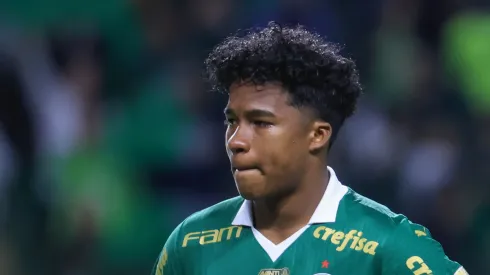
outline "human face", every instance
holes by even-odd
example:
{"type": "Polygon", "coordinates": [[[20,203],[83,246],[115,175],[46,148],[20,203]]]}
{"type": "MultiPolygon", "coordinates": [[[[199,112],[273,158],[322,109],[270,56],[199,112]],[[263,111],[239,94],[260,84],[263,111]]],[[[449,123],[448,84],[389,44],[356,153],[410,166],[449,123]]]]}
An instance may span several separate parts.
{"type": "Polygon", "coordinates": [[[225,111],[227,127],[226,134],[226,150],[231,163],[232,171],[239,193],[246,199],[253,200],[275,197],[293,191],[304,173],[309,153],[310,137],[310,124],[307,115],[299,109],[288,104],[288,94],[280,85],[267,84],[262,86],[250,85],[241,85],[235,84],[230,89],[229,100],[225,111]]]}

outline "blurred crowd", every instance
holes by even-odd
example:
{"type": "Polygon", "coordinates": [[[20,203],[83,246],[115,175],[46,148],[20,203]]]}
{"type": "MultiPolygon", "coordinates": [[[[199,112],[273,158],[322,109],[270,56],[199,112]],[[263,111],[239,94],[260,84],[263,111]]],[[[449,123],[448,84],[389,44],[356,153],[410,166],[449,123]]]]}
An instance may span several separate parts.
{"type": "Polygon", "coordinates": [[[226,102],[226,95],[209,93],[200,75],[203,60],[214,45],[236,30],[262,26],[272,20],[287,24],[303,24],[344,47],[343,53],[357,62],[365,89],[357,114],[344,127],[330,157],[330,163],[345,185],[406,215],[413,221],[426,225],[451,258],[461,263],[473,275],[490,274],[490,76],[490,2],[475,0],[266,0],[70,0],[12,0],[0,2],[0,274],[99,275],[148,274],[168,235],[178,223],[190,213],[236,194],[224,148],[223,108],[226,102]]]}

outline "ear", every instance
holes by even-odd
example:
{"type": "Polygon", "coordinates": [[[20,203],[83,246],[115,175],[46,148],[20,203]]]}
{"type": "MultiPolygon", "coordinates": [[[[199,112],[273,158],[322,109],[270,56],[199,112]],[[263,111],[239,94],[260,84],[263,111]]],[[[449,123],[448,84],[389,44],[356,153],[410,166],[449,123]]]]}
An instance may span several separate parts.
{"type": "Polygon", "coordinates": [[[315,121],[312,126],[312,129],[310,135],[310,144],[309,148],[310,152],[315,153],[328,148],[328,146],[332,133],[332,128],[330,124],[326,122],[322,121],[315,121]]]}

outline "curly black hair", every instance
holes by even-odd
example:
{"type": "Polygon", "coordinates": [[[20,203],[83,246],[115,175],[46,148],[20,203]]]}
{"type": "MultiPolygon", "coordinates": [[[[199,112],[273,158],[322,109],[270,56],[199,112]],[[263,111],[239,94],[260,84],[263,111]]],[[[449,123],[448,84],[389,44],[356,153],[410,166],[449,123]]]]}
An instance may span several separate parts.
{"type": "Polygon", "coordinates": [[[205,62],[205,77],[215,91],[228,92],[231,85],[237,82],[250,82],[257,85],[273,82],[279,82],[290,95],[290,105],[297,107],[308,107],[313,110],[318,117],[331,124],[333,131],[329,146],[330,147],[345,119],[354,113],[362,88],[359,82],[359,76],[354,62],[350,59],[339,55],[339,46],[327,42],[318,34],[311,32],[300,26],[292,28],[284,27],[277,23],[271,21],[266,28],[256,31],[251,31],[245,34],[228,37],[211,52],[205,62]]]}

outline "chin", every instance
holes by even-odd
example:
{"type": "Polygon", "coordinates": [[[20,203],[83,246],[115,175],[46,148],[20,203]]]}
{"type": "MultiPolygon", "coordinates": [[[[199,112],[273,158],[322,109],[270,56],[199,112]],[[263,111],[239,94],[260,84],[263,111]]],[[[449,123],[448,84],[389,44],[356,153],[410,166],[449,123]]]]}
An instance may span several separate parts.
{"type": "Polygon", "coordinates": [[[236,185],[239,193],[244,199],[249,200],[255,200],[263,198],[267,196],[266,187],[264,182],[263,181],[259,181],[245,180],[244,179],[240,180],[235,179],[236,185]]]}
{"type": "Polygon", "coordinates": [[[253,192],[243,191],[239,189],[238,189],[240,196],[246,200],[253,201],[259,200],[260,199],[264,197],[264,195],[260,193],[253,192]]]}

